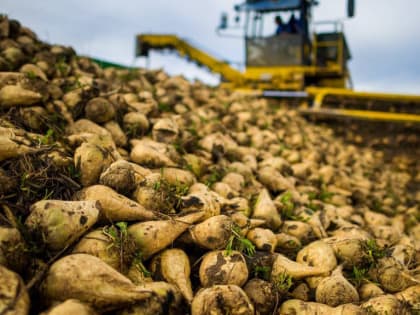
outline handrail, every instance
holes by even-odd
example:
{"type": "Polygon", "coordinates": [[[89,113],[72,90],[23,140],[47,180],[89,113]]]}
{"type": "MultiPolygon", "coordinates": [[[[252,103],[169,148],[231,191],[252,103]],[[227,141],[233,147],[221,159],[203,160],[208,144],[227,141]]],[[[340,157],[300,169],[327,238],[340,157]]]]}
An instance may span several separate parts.
{"type": "Polygon", "coordinates": [[[316,34],[314,34],[313,46],[314,48],[313,53],[314,63],[318,62],[317,61],[318,55],[318,48],[321,47],[337,47],[337,57],[335,61],[336,65],[340,68],[340,72],[344,71],[343,70],[343,52],[344,46],[342,37],[336,40],[332,40],[320,42],[316,39],[316,34]]]}
{"type": "Polygon", "coordinates": [[[334,27],[334,31],[337,32],[344,32],[344,25],[343,21],[339,20],[323,20],[325,21],[321,21],[313,22],[312,24],[314,27],[318,25],[331,25],[334,27]]]}

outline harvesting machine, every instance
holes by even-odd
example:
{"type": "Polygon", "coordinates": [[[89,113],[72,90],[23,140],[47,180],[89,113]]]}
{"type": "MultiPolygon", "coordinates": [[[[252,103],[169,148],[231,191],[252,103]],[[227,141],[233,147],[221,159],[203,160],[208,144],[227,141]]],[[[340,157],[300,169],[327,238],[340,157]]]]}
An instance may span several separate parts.
{"type": "MultiPolygon", "coordinates": [[[[243,3],[235,6],[237,26],[229,27],[226,13],[222,14],[220,23],[216,32],[222,36],[232,36],[229,31],[234,28],[241,31],[241,36],[245,42],[245,71],[238,70],[226,62],[216,58],[178,36],[169,34],[141,34],[136,36],[136,57],[148,57],[151,50],[166,50],[177,51],[180,55],[221,75],[223,87],[245,92],[249,92],[266,97],[293,98],[306,99],[311,106],[300,110],[302,114],[314,116],[341,117],[384,121],[403,122],[411,124],[420,123],[420,96],[364,92],[354,91],[348,66],[351,55],[344,31],[343,20],[314,22],[312,18],[312,8],[320,3],[315,0],[247,0],[243,3]],[[282,17],[294,15],[295,28],[287,30],[289,25],[283,23],[284,31],[268,34],[263,30],[269,16],[273,24],[273,16],[282,17]],[[243,23],[239,24],[244,14],[243,23]]],[[[347,0],[347,18],[353,17],[355,12],[355,0],[347,0]]]]}

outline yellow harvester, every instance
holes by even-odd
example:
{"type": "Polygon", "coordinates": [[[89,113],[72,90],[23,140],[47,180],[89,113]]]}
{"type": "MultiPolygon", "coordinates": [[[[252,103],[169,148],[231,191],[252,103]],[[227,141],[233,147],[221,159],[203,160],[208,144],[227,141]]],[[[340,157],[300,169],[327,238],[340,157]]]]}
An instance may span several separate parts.
{"type": "MultiPolygon", "coordinates": [[[[245,15],[242,31],[245,42],[245,58],[246,70],[242,72],[232,67],[226,62],[219,60],[175,35],[139,34],[136,40],[136,56],[148,56],[150,50],[176,50],[181,55],[220,74],[222,78],[222,86],[237,90],[252,92],[267,97],[294,97],[310,99],[312,106],[301,111],[305,114],[350,117],[354,118],[419,123],[420,96],[377,93],[357,92],[351,89],[351,78],[347,63],[351,57],[341,21],[333,21],[313,23],[311,17],[311,8],[319,3],[314,0],[247,0],[246,2],[235,6],[236,13],[245,15]],[[282,17],[287,16],[289,21],[279,23],[275,34],[264,35],[264,22],[269,16],[273,23],[282,17]]],[[[221,23],[217,32],[222,35],[228,30],[227,15],[222,13],[221,23]]],[[[348,0],[348,17],[354,17],[354,0],[348,0]]]]}

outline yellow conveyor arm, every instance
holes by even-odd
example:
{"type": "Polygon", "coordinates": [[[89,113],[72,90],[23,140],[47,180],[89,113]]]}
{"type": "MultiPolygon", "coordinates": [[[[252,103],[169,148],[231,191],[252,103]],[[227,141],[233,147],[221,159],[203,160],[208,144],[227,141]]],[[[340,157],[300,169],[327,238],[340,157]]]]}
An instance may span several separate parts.
{"type": "Polygon", "coordinates": [[[192,45],[186,41],[174,35],[142,34],[137,36],[137,47],[140,47],[148,49],[172,49],[177,51],[181,56],[185,56],[194,61],[209,68],[212,72],[220,74],[228,81],[238,85],[245,80],[241,72],[233,68],[227,63],[219,60],[192,45]]]}

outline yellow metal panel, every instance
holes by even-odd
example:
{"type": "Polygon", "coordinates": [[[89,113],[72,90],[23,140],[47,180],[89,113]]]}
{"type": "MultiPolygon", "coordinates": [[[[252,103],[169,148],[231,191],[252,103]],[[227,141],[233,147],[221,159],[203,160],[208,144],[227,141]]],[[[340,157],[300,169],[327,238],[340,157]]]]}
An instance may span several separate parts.
{"type": "Polygon", "coordinates": [[[259,82],[260,88],[270,89],[289,90],[302,90],[304,86],[305,71],[308,71],[309,67],[298,67],[300,66],[287,67],[281,66],[283,67],[250,67],[246,69],[244,76],[248,82],[259,82]]]}
{"type": "Polygon", "coordinates": [[[260,79],[260,77],[269,74],[273,76],[290,76],[295,74],[300,75],[307,73],[316,74],[316,68],[309,66],[281,66],[277,67],[248,67],[243,75],[247,78],[254,79],[260,79]]]}
{"type": "Polygon", "coordinates": [[[320,86],[327,87],[344,89],[346,86],[347,78],[348,80],[347,76],[340,76],[342,77],[334,78],[320,78],[317,82],[320,86]]]}

